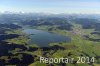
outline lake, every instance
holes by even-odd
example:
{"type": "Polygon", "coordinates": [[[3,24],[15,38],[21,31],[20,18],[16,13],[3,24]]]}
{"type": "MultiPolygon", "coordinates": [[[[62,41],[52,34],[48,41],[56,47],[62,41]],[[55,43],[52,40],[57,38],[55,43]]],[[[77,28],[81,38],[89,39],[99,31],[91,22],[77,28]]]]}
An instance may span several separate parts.
{"type": "Polygon", "coordinates": [[[28,42],[31,44],[37,44],[39,46],[45,47],[50,45],[47,45],[51,43],[62,42],[70,42],[71,41],[70,37],[68,37],[56,34],[48,32],[42,30],[32,29],[24,29],[23,31],[24,33],[29,34],[29,36],[31,40],[28,42]]]}

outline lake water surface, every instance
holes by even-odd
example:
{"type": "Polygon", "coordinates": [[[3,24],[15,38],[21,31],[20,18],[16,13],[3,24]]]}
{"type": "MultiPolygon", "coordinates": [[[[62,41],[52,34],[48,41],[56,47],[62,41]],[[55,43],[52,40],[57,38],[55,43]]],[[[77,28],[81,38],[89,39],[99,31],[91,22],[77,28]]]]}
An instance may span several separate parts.
{"type": "Polygon", "coordinates": [[[32,44],[37,44],[38,46],[42,46],[43,47],[48,46],[49,43],[62,42],[67,42],[71,41],[70,37],[67,37],[60,35],[48,32],[42,30],[30,29],[24,29],[23,32],[25,32],[27,35],[28,33],[31,40],[28,42],[32,44]]]}

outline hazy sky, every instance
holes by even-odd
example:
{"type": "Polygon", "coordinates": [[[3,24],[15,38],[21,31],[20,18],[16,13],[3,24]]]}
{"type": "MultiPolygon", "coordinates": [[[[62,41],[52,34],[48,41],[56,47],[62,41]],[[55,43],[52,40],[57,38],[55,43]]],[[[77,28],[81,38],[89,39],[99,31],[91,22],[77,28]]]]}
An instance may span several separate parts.
{"type": "Polygon", "coordinates": [[[18,12],[20,11],[25,12],[37,12],[52,13],[100,13],[100,0],[0,0],[0,10],[1,12],[5,11],[9,11],[13,12],[11,11],[18,12]]]}

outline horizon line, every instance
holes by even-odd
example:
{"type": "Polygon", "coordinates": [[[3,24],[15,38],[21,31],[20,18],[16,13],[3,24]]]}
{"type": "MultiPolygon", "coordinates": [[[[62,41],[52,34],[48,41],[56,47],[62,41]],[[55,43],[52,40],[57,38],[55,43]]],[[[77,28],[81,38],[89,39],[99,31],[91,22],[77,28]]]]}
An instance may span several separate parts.
{"type": "Polygon", "coordinates": [[[56,13],[50,12],[30,12],[18,11],[0,11],[0,13],[5,14],[7,13],[12,14],[19,14],[17,13],[26,14],[24,13],[28,14],[31,13],[35,13],[39,14],[37,13],[48,14],[100,14],[100,13],[95,13],[97,12],[91,13],[86,13],[78,12],[80,13],[76,12],[78,13],[72,12],[73,13],[69,12],[71,13],[67,12],[62,13],[64,12],[60,13],[56,13]]]}

